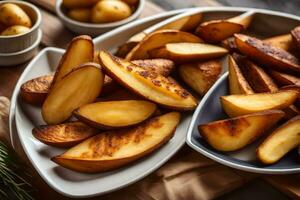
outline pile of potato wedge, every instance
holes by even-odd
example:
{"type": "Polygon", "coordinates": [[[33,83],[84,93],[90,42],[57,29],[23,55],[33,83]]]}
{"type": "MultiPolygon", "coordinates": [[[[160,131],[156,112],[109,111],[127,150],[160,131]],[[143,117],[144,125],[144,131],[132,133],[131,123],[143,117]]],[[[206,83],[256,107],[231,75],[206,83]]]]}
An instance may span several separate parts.
{"type": "MultiPolygon", "coordinates": [[[[283,46],[282,39],[291,40],[292,37],[280,37],[263,41],[238,33],[245,32],[254,16],[254,12],[249,12],[232,18],[203,22],[201,13],[179,19],[164,26],[149,34],[142,32],[133,36],[118,48],[115,54],[104,51],[95,51],[92,39],[87,35],[78,36],[71,41],[54,74],[50,74],[27,81],[21,87],[21,97],[27,103],[41,107],[42,116],[46,124],[35,127],[32,132],[35,138],[48,145],[69,149],[64,153],[50,159],[63,167],[79,172],[90,173],[102,172],[119,168],[145,156],[167,143],[172,137],[180,121],[180,113],[192,111],[196,108],[199,99],[204,95],[220,76],[223,70],[221,60],[230,53],[229,59],[230,85],[232,96],[224,97],[222,101],[225,111],[234,119],[216,124],[229,124],[227,130],[219,125],[201,125],[201,133],[213,147],[219,150],[235,150],[241,148],[259,136],[255,131],[270,128],[282,119],[288,120],[299,113],[299,87],[291,84],[284,88],[279,88],[264,70],[269,69],[274,73],[279,73],[285,80],[292,75],[294,81],[299,73],[298,58],[275,44],[283,46]],[[240,66],[240,62],[249,62],[245,70],[256,67],[247,75],[266,82],[252,81],[259,86],[253,87],[240,66]],[[264,53],[264,45],[273,49],[264,53]],[[267,68],[260,68],[254,63],[258,62],[267,68]],[[243,108],[245,101],[250,108],[243,108]],[[242,132],[250,123],[246,133],[242,132]],[[222,137],[215,137],[219,131],[222,137]],[[244,56],[236,54],[241,52],[244,56]],[[262,73],[264,77],[257,76],[262,73]]],[[[264,144],[265,148],[276,146],[273,142],[264,144]]],[[[299,124],[299,120],[293,118],[289,124],[299,124]]],[[[287,47],[295,42],[285,42],[287,47]]]]}

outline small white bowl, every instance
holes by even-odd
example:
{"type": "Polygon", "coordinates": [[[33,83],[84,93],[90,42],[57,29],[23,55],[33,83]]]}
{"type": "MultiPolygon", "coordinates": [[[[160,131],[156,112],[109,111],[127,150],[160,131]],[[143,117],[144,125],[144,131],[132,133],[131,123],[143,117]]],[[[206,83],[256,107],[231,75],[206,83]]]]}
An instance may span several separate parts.
{"type": "Polygon", "coordinates": [[[97,36],[105,32],[107,32],[113,29],[130,22],[134,20],[139,17],[142,12],[143,8],[144,8],[145,0],[139,0],[139,3],[137,8],[133,14],[127,18],[126,19],[115,22],[109,23],[102,23],[100,24],[80,22],[72,19],[70,18],[66,15],[64,10],[65,10],[62,6],[62,1],[64,0],[56,0],[56,12],[59,17],[60,18],[67,28],[76,33],[81,34],[86,34],[92,36],[97,36]]]}
{"type": "Polygon", "coordinates": [[[41,23],[41,18],[42,20],[41,14],[38,8],[32,4],[22,1],[10,0],[0,1],[0,5],[6,3],[12,3],[17,5],[21,7],[28,15],[32,21],[33,25],[28,32],[24,33],[24,34],[8,36],[0,36],[0,53],[15,53],[27,49],[33,45],[36,41],[38,37],[39,28],[41,23]]]}
{"type": "Polygon", "coordinates": [[[27,61],[33,57],[37,52],[37,50],[42,38],[42,32],[39,28],[37,32],[39,32],[38,33],[34,43],[29,47],[21,51],[10,53],[0,53],[0,66],[11,66],[21,64],[27,61]]]}

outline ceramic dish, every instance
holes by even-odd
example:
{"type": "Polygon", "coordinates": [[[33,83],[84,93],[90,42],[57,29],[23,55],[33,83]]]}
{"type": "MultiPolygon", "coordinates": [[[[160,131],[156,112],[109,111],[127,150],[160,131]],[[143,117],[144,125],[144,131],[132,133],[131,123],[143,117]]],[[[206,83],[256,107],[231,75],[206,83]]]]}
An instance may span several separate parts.
{"type": "Polygon", "coordinates": [[[21,54],[20,51],[22,51],[31,47],[35,43],[39,36],[39,29],[41,22],[41,18],[42,20],[41,14],[38,8],[32,4],[22,1],[10,0],[6,0],[8,1],[2,1],[1,0],[0,5],[6,3],[13,3],[19,5],[28,15],[31,19],[33,23],[33,26],[29,29],[31,30],[23,34],[10,36],[0,36],[0,53],[17,53],[17,52],[21,54]]]}
{"type": "Polygon", "coordinates": [[[29,60],[35,55],[36,55],[38,47],[41,41],[42,37],[42,32],[39,28],[37,37],[32,45],[25,49],[17,52],[11,53],[0,53],[0,66],[13,66],[24,63],[25,62],[29,60]]]}
{"type": "MultiPolygon", "coordinates": [[[[142,178],[155,170],[163,164],[183,146],[185,142],[185,136],[186,129],[189,123],[189,118],[184,118],[173,139],[167,144],[154,153],[135,163],[124,168],[106,173],[93,174],[93,175],[77,173],[58,166],[49,159],[52,156],[62,153],[64,150],[47,146],[41,143],[33,137],[31,131],[33,127],[38,124],[43,124],[39,108],[22,103],[18,97],[20,85],[27,80],[40,75],[52,73],[64,51],[63,49],[53,48],[46,48],[35,57],[24,71],[17,84],[11,100],[10,117],[10,131],[14,145],[18,145],[20,140],[21,145],[32,164],[41,176],[53,189],[66,196],[79,198],[98,195],[124,187],[142,178]]],[[[161,21],[169,17],[184,11],[185,10],[177,10],[146,18],[121,27],[94,40],[96,48],[101,47],[113,51],[119,45],[124,42],[132,35],[143,30],[148,27],[161,21]]]]}
{"type": "Polygon", "coordinates": [[[67,28],[76,33],[81,34],[87,34],[93,36],[97,36],[101,34],[102,33],[106,32],[123,25],[128,23],[134,20],[140,16],[144,8],[145,0],[139,0],[139,3],[137,8],[133,14],[127,18],[120,21],[109,23],[97,24],[80,22],[72,19],[66,15],[63,7],[62,6],[62,1],[64,0],[57,0],[56,3],[56,12],[59,17],[63,22],[67,28]]]}

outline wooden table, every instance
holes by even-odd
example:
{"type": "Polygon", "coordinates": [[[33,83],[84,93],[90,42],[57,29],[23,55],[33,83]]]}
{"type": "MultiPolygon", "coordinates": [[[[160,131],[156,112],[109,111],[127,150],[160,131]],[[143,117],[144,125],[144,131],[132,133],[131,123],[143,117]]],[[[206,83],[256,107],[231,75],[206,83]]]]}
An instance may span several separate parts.
{"type": "MultiPolygon", "coordinates": [[[[42,13],[43,21],[41,27],[43,31],[43,35],[42,42],[39,49],[41,49],[47,46],[64,47],[75,35],[66,29],[58,18],[56,17],[54,9],[55,0],[29,0],[34,4],[38,5],[42,13]]],[[[11,97],[16,82],[26,66],[26,63],[21,65],[12,67],[0,67],[0,96],[5,96],[9,98],[11,97]]],[[[32,167],[30,163],[28,163],[29,171],[33,174],[31,183],[40,190],[34,194],[37,199],[69,199],[64,197],[53,190],[43,181],[32,167]]],[[[264,180],[268,181],[278,188],[283,190],[292,196],[297,197],[299,196],[294,194],[297,189],[293,188],[296,185],[290,181],[291,177],[287,177],[284,179],[276,177],[272,178],[268,177],[264,180]]],[[[187,0],[183,1],[179,0],[175,0],[177,8],[182,7],[207,6],[218,6],[222,4],[212,0],[187,0]]],[[[143,17],[158,13],[163,11],[163,9],[150,1],[146,1],[146,8],[143,12],[141,17],[143,17]]],[[[117,192],[103,196],[102,195],[101,199],[122,199],[122,190],[117,192]]],[[[168,9],[174,8],[174,5],[170,6],[171,0],[159,1],[161,0],[154,0],[152,1],[157,2],[168,9]]],[[[185,151],[184,148],[181,153],[185,151]]]]}

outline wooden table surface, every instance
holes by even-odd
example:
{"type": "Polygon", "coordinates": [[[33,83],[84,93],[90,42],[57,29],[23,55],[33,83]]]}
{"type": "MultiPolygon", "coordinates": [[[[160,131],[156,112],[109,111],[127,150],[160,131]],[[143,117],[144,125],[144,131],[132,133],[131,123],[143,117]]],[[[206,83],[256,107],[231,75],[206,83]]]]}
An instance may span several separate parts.
{"type": "MultiPolygon", "coordinates": [[[[54,8],[55,0],[28,0],[31,2],[39,6],[42,13],[43,21],[41,27],[43,32],[43,36],[40,48],[41,49],[48,46],[61,47],[65,47],[66,45],[75,35],[64,27],[60,20],[56,17],[54,8]]],[[[223,4],[213,0],[166,0],[163,1],[159,0],[152,0],[161,6],[158,6],[150,1],[146,1],[146,8],[143,12],[141,17],[148,16],[163,11],[162,7],[169,10],[171,9],[178,8],[200,6],[219,6],[223,4]]],[[[0,67],[0,96],[5,96],[9,98],[11,97],[14,87],[20,75],[25,68],[27,63],[18,66],[8,67],[0,67]]],[[[49,187],[39,176],[29,164],[29,170],[33,173],[32,182],[34,186],[38,186],[39,192],[35,193],[36,199],[69,199],[60,195],[49,187]]],[[[274,178],[267,178],[265,179],[280,189],[283,189],[282,184],[287,185],[284,189],[293,197],[298,197],[295,193],[294,185],[289,181],[283,182],[276,177],[274,178]],[[289,183],[291,186],[289,187],[289,183]]],[[[106,195],[101,197],[101,199],[112,199],[112,195],[106,195]]],[[[290,180],[293,176],[285,178],[290,180]]],[[[228,200],[232,197],[227,197],[228,200]]],[[[122,191],[118,192],[121,194],[122,191]]],[[[115,194],[117,196],[119,195],[115,194]]]]}

